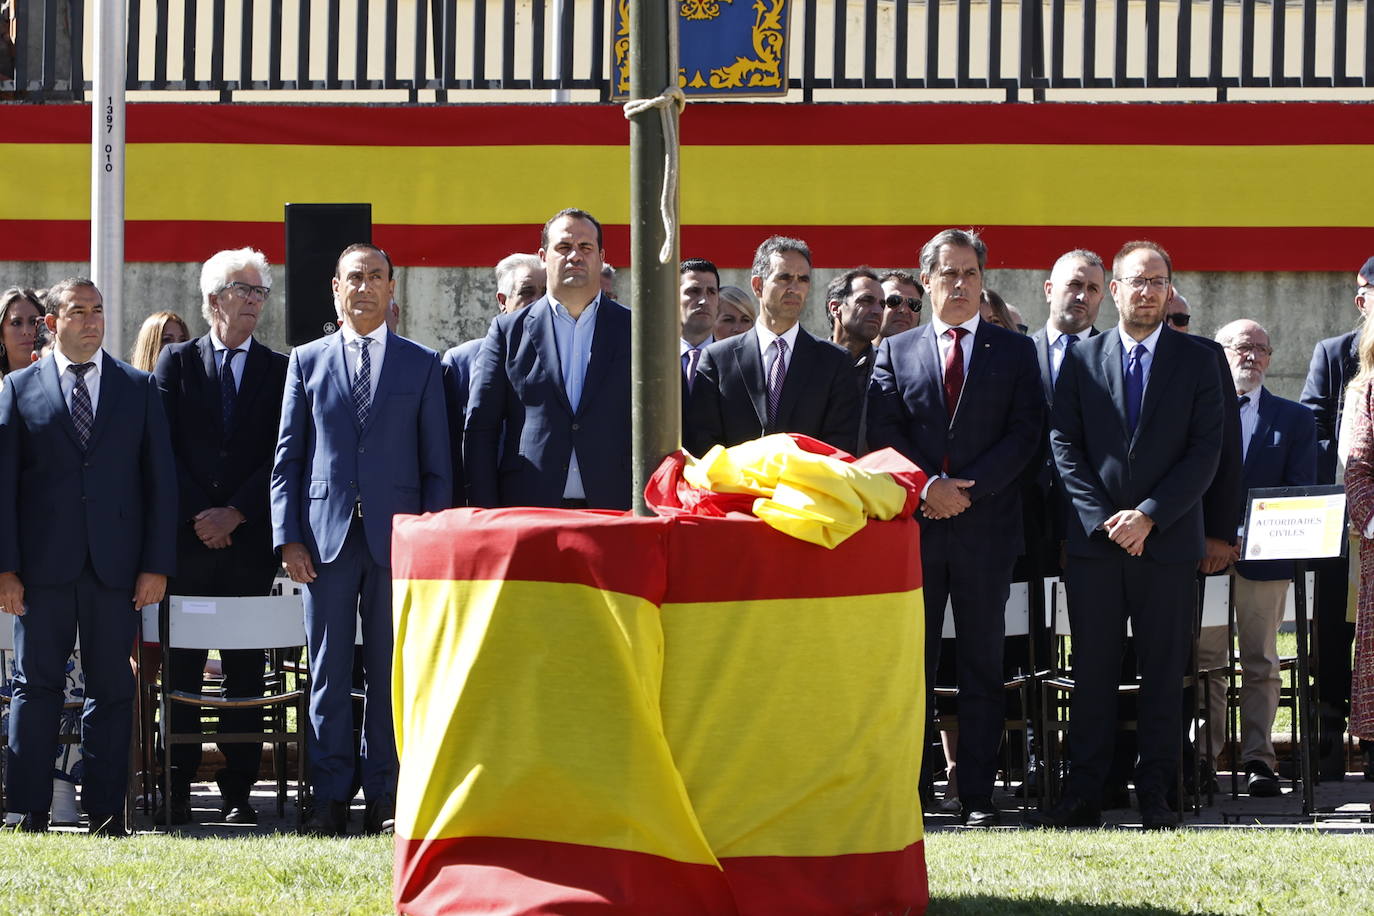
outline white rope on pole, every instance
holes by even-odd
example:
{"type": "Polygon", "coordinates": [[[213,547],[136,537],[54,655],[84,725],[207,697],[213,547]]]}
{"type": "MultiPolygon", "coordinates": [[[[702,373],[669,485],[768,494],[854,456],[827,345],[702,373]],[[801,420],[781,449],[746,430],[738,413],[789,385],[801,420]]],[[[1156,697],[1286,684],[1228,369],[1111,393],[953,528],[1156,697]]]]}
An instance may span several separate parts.
{"type": "Polygon", "coordinates": [[[679,150],[677,118],[685,108],[686,96],[676,83],[679,54],[679,41],[675,3],[669,0],[669,52],[668,67],[671,83],[656,98],[631,100],[624,103],[623,109],[626,120],[654,109],[659,109],[662,122],[665,146],[663,186],[660,206],[665,236],[659,255],[659,263],[667,263],[672,259],[678,224],[679,150]]]}

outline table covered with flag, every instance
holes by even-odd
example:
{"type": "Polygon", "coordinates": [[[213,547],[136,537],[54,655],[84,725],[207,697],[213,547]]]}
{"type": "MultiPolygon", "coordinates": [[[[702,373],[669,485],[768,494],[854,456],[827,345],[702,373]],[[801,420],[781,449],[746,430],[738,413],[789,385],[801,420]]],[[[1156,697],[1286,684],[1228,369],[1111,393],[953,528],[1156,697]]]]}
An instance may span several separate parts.
{"type": "Polygon", "coordinates": [[[918,784],[923,723],[921,588],[917,524],[908,517],[863,525],[831,549],[798,539],[739,512],[700,516],[678,503],[659,517],[548,509],[459,510],[397,519],[393,540],[396,638],[393,695],[400,761],[394,883],[397,910],[414,914],[487,913],[804,914],[922,912],[927,898],[918,784]]]}

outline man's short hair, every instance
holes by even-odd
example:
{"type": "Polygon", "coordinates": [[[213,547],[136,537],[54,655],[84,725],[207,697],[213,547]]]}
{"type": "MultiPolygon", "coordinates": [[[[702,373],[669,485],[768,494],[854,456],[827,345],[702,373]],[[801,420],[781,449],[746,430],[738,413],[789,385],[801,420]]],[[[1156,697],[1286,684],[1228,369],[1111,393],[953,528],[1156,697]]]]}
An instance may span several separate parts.
{"type": "Polygon", "coordinates": [[[987,247],[974,229],[967,230],[952,228],[939,232],[922,247],[920,254],[920,266],[923,273],[929,274],[933,272],[938,258],[940,249],[945,246],[969,248],[976,253],[980,274],[985,268],[987,252],[987,247]]]}
{"type": "Polygon", "coordinates": [[[826,301],[845,301],[852,293],[855,279],[864,278],[879,282],[878,274],[872,269],[866,266],[861,266],[856,268],[848,270],[832,279],[826,289],[826,301]]]}
{"type": "Polygon", "coordinates": [[[394,275],[394,268],[392,260],[385,250],[370,242],[356,242],[346,247],[336,259],[335,276],[338,276],[339,267],[343,259],[353,253],[361,251],[369,251],[377,253],[385,260],[388,270],[387,278],[391,279],[394,275]]]}
{"type": "Polygon", "coordinates": [[[888,282],[890,280],[894,280],[907,285],[914,286],[918,291],[918,295],[923,298],[926,292],[924,286],[920,282],[917,276],[910,272],[903,270],[889,270],[880,274],[878,278],[880,284],[888,282]]]}
{"type": "Polygon", "coordinates": [[[615,278],[617,272],[615,267],[608,263],[604,263],[599,274],[603,277],[615,278]]]}
{"type": "Polygon", "coordinates": [[[59,315],[63,297],[69,292],[79,288],[87,288],[94,289],[99,293],[95,283],[91,279],[80,277],[71,277],[60,281],[45,291],[43,297],[44,310],[46,314],[59,315]]]}
{"type": "Polygon", "coordinates": [[[203,263],[200,279],[200,288],[202,296],[201,311],[204,319],[208,324],[212,318],[209,297],[223,290],[228,284],[230,275],[251,267],[256,269],[260,275],[262,285],[272,287],[272,277],[270,265],[262,252],[249,247],[237,249],[221,250],[213,255],[203,263]]]}
{"type": "Polygon", "coordinates": [[[497,291],[509,297],[514,295],[516,291],[514,287],[514,276],[520,269],[533,270],[544,270],[544,265],[537,255],[528,253],[513,253],[502,259],[495,267],[495,274],[497,291]]]}
{"type": "Polygon", "coordinates": [[[716,278],[718,288],[720,285],[720,275],[718,269],[714,263],[707,259],[701,258],[689,258],[682,261],[680,265],[680,276],[688,272],[711,272],[716,278]]]}
{"type": "Polygon", "coordinates": [[[812,257],[810,249],[804,241],[797,239],[779,235],[774,235],[765,240],[757,249],[751,268],[751,276],[763,278],[767,276],[772,255],[790,251],[798,253],[807,261],[808,265],[812,265],[812,257]]]}
{"type": "Polygon", "coordinates": [[[1077,248],[1063,254],[1056,259],[1052,269],[1057,269],[1060,264],[1069,261],[1082,261],[1092,266],[1096,266],[1106,274],[1106,268],[1100,256],[1091,250],[1081,248],[1077,248]]]}
{"type": "Polygon", "coordinates": [[[1169,276],[1172,277],[1172,263],[1170,255],[1162,246],[1152,240],[1134,240],[1125,243],[1113,258],[1112,267],[1113,275],[1119,274],[1121,264],[1127,256],[1138,250],[1147,250],[1155,252],[1164,260],[1169,276]]]}
{"type": "Polygon", "coordinates": [[[553,223],[565,217],[589,221],[595,226],[598,250],[604,248],[602,227],[599,221],[587,211],[577,208],[565,208],[552,216],[544,225],[541,231],[541,249],[547,249],[549,241],[549,231],[553,223]]]}

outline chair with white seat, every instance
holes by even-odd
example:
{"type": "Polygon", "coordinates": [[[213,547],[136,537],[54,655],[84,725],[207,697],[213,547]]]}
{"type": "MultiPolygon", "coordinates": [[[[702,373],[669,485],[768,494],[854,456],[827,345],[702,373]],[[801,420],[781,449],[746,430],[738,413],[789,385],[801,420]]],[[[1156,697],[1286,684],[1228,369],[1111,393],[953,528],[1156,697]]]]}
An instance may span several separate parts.
{"type": "Polygon", "coordinates": [[[218,691],[204,689],[196,693],[168,689],[163,679],[155,686],[165,772],[171,772],[171,745],[198,742],[270,744],[273,749],[274,771],[277,778],[277,816],[284,815],[287,783],[287,745],[295,744],[297,749],[297,822],[303,809],[305,787],[308,672],[291,684],[285,662],[292,656],[298,657],[306,642],[303,601],[298,593],[252,597],[169,596],[151,615],[145,614],[144,627],[145,638],[159,640],[165,658],[169,649],[266,650],[271,667],[265,696],[229,697],[218,691]],[[269,714],[263,732],[171,732],[169,710],[173,703],[217,710],[258,708],[269,714]],[[295,711],[295,725],[287,720],[290,709],[295,711]]]}

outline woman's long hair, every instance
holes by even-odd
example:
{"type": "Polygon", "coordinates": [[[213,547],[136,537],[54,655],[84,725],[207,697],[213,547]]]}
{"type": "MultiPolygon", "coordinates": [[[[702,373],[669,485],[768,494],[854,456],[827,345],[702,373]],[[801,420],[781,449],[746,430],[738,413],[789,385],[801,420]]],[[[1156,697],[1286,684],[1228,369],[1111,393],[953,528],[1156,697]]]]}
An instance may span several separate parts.
{"type": "Polygon", "coordinates": [[[153,313],[143,322],[130,354],[130,363],[135,367],[149,373],[154,372],[160,351],[163,347],[162,336],[166,326],[170,321],[180,325],[185,335],[189,339],[189,328],[184,319],[175,312],[165,310],[153,313]]]}

